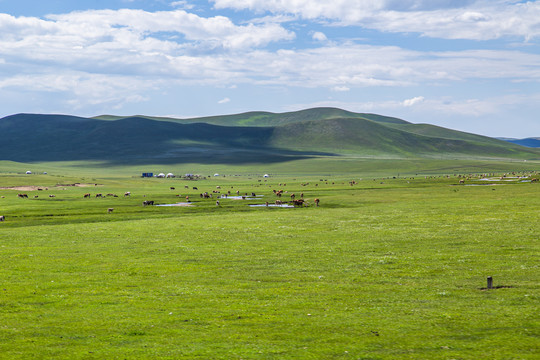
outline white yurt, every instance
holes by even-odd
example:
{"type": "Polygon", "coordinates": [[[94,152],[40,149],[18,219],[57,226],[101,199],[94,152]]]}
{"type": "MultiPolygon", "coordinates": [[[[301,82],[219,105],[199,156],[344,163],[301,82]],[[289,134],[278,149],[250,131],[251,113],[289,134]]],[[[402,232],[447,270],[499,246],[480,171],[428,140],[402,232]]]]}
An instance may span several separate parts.
{"type": "Polygon", "coordinates": [[[172,173],[169,173],[165,176],[168,178],[173,178],[176,176],[172,173]]]}
{"type": "Polygon", "coordinates": [[[26,174],[32,174],[32,172],[30,171],[26,171],[26,174]]]}
{"type": "Polygon", "coordinates": [[[262,177],[267,178],[270,176],[268,174],[263,174],[265,175],[262,177]]]}
{"type": "Polygon", "coordinates": [[[160,178],[164,178],[165,176],[165,174],[163,173],[161,173],[156,176],[156,177],[160,178]]]}

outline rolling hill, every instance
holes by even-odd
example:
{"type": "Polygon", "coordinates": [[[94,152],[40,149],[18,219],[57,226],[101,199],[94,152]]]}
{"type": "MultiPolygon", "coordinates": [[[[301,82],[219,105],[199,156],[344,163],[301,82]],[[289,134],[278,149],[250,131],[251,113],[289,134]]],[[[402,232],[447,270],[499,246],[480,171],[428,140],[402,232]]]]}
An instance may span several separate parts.
{"type": "Polygon", "coordinates": [[[540,158],[540,150],[524,147],[500,140],[424,124],[413,124],[400,119],[373,114],[361,114],[333,108],[316,108],[294,112],[282,113],[254,112],[232,115],[187,119],[162,118],[143,116],[126,117],[105,115],[93,118],[87,118],[63,115],[17,114],[0,119],[0,130],[3,140],[0,144],[0,159],[25,162],[84,160],[101,160],[113,163],[257,163],[286,161],[324,155],[329,156],[351,155],[358,156],[388,156],[402,158],[448,156],[460,157],[534,159],[540,158]]]}

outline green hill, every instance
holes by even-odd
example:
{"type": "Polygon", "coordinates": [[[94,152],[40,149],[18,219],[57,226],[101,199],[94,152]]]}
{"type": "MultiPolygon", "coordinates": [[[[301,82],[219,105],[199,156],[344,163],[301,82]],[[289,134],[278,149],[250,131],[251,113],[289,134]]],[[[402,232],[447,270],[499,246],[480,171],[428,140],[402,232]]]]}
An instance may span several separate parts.
{"type": "Polygon", "coordinates": [[[87,118],[63,115],[17,114],[0,119],[0,133],[4,136],[0,146],[0,159],[24,162],[84,160],[101,160],[116,163],[251,163],[279,162],[324,155],[388,156],[402,158],[449,156],[483,158],[539,159],[540,153],[539,149],[531,149],[500,140],[451,130],[431,125],[415,125],[399,119],[373,114],[358,114],[334,108],[317,108],[281,114],[258,112],[182,120],[168,118],[103,116],[96,118],[87,118]]]}
{"type": "MultiPolygon", "coordinates": [[[[373,114],[356,113],[336,108],[325,108],[323,107],[283,113],[259,112],[248,112],[239,114],[227,115],[182,119],[163,117],[153,117],[137,115],[137,117],[141,117],[153,120],[183,123],[204,123],[227,126],[243,126],[272,127],[286,124],[317,120],[323,120],[337,118],[362,118],[390,124],[409,124],[408,122],[396,118],[373,114]]],[[[102,120],[116,120],[123,119],[128,117],[109,115],[102,115],[94,118],[102,120]]]]}

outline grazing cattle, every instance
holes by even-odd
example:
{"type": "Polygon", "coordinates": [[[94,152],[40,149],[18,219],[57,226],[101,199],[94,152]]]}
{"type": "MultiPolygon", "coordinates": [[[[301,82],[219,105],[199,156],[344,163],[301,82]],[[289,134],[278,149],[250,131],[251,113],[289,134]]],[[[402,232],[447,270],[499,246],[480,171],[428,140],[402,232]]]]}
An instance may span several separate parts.
{"type": "Polygon", "coordinates": [[[270,206],[269,205],[269,203],[267,202],[265,202],[266,207],[270,206]]]}
{"type": "Polygon", "coordinates": [[[97,198],[99,198],[97,197],[102,198],[103,197],[102,193],[99,193],[94,196],[97,198]]]}
{"type": "Polygon", "coordinates": [[[28,198],[28,195],[27,194],[23,194],[19,193],[17,196],[20,198],[28,198]]]}
{"type": "Polygon", "coordinates": [[[280,200],[276,200],[275,202],[275,206],[276,205],[280,206],[284,203],[280,200]]]}
{"type": "Polygon", "coordinates": [[[143,206],[147,206],[150,205],[150,206],[154,205],[154,201],[148,200],[147,201],[143,201],[143,206]]]}
{"type": "Polygon", "coordinates": [[[198,188],[197,187],[193,187],[193,190],[198,190],[198,188]]]}
{"type": "Polygon", "coordinates": [[[294,200],[295,199],[295,195],[293,192],[290,196],[291,200],[294,200]]]}
{"type": "Polygon", "coordinates": [[[187,185],[183,186],[186,188],[184,189],[189,189],[189,186],[187,185]]]}
{"type": "Polygon", "coordinates": [[[51,198],[54,198],[56,196],[52,194],[47,195],[51,198]]]}
{"type": "Polygon", "coordinates": [[[297,200],[293,200],[292,202],[294,206],[298,206],[302,207],[304,205],[304,201],[303,199],[299,199],[297,200]]]}
{"type": "Polygon", "coordinates": [[[221,187],[220,186],[216,186],[216,189],[221,189],[221,187]]]}
{"type": "Polygon", "coordinates": [[[90,193],[86,193],[85,195],[84,193],[84,198],[90,198],[91,194],[90,193]]]}
{"type": "Polygon", "coordinates": [[[132,194],[129,192],[125,192],[124,197],[130,196],[132,194]]]}
{"type": "Polygon", "coordinates": [[[112,213],[114,209],[112,208],[108,208],[107,211],[108,214],[112,213]]]}
{"type": "Polygon", "coordinates": [[[314,201],[317,207],[318,205],[319,207],[319,201],[321,201],[317,198],[315,199],[314,200],[314,201]]]}
{"type": "Polygon", "coordinates": [[[539,182],[539,179],[537,178],[533,178],[532,177],[531,182],[539,182]]]}
{"type": "Polygon", "coordinates": [[[175,190],[175,187],[170,187],[170,190],[175,190]]]}
{"type": "Polygon", "coordinates": [[[38,198],[38,195],[34,195],[34,198],[38,198]]]}
{"type": "Polygon", "coordinates": [[[459,184],[464,184],[465,182],[465,180],[461,179],[459,180],[459,184]]]}
{"type": "Polygon", "coordinates": [[[216,206],[220,206],[220,203],[218,199],[216,202],[216,206]]]}
{"type": "Polygon", "coordinates": [[[0,216],[0,221],[5,221],[5,216],[0,216]]]}

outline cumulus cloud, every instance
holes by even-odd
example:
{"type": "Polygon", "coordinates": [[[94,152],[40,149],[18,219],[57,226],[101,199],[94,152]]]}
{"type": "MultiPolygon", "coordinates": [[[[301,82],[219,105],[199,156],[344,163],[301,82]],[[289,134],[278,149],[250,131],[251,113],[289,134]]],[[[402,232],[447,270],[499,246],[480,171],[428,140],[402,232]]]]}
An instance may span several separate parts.
{"type": "MultiPolygon", "coordinates": [[[[165,87],[200,85],[210,85],[224,87],[241,84],[312,88],[321,87],[334,92],[344,92],[364,87],[399,87],[483,79],[505,79],[517,82],[521,81],[540,82],[540,54],[511,50],[476,50],[427,52],[408,50],[395,46],[379,46],[325,42],[318,47],[303,49],[274,49],[265,46],[275,42],[287,42],[296,35],[279,24],[264,21],[239,25],[222,16],[206,18],[180,10],[153,13],[140,10],[123,9],[76,12],[39,18],[31,17],[15,17],[0,13],[0,89],[11,89],[48,92],[55,91],[68,93],[90,103],[105,103],[111,99],[120,103],[145,98],[144,91],[165,87]]],[[[395,103],[402,108],[409,107],[421,101],[417,98],[395,103]]],[[[312,33],[313,38],[321,40],[326,38],[323,33],[312,33]]],[[[467,18],[480,19],[476,13],[467,18]]],[[[370,5],[377,7],[378,1],[370,5]]],[[[429,102],[424,100],[423,108],[429,102]]]]}
{"type": "Polygon", "coordinates": [[[317,41],[324,42],[328,40],[325,34],[321,32],[314,32],[312,36],[313,39],[317,41]]]}
{"type": "Polygon", "coordinates": [[[226,97],[225,98],[218,101],[218,104],[225,104],[230,102],[231,100],[230,98],[226,97]]]}
{"type": "Polygon", "coordinates": [[[236,25],[229,18],[222,16],[206,18],[181,10],[154,12],[154,13],[141,10],[122,9],[120,10],[93,10],[48,16],[44,19],[22,17],[16,18],[6,14],[0,14],[0,41],[6,40],[19,46],[34,46],[39,50],[50,45],[58,45],[63,42],[85,48],[98,44],[116,48],[120,47],[129,48],[138,46],[148,51],[169,49],[187,43],[193,46],[234,50],[264,46],[275,41],[294,39],[295,34],[274,23],[236,25]],[[163,33],[176,34],[167,38],[163,38],[163,33]],[[39,40],[39,44],[31,43],[39,40]]]}
{"type": "Polygon", "coordinates": [[[422,102],[424,101],[424,97],[423,96],[419,96],[410,99],[404,100],[402,104],[406,107],[409,107],[422,102]]]}
{"type": "Polygon", "coordinates": [[[503,37],[520,37],[527,40],[540,37],[540,2],[534,1],[522,2],[507,0],[377,0],[341,0],[337,1],[317,0],[297,0],[293,1],[277,0],[213,0],[216,8],[248,9],[254,11],[268,11],[278,14],[294,14],[306,19],[327,20],[334,21],[335,25],[353,25],[388,32],[414,32],[432,37],[450,39],[471,39],[478,40],[495,39],[503,37]]]}

